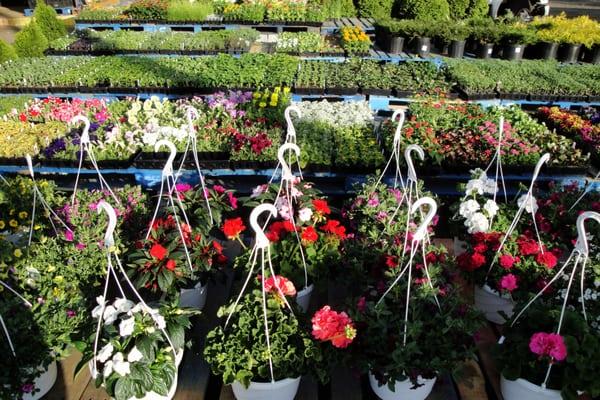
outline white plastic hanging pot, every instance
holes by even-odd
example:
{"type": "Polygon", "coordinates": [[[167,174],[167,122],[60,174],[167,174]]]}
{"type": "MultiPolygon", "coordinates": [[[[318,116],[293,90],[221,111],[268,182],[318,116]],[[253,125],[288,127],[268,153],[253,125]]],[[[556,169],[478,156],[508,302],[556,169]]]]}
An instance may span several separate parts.
{"type": "Polygon", "coordinates": [[[249,387],[245,388],[242,384],[237,381],[232,383],[232,390],[237,400],[265,400],[269,399],[278,400],[293,400],[297,393],[300,381],[300,377],[296,378],[288,378],[272,382],[263,383],[255,382],[251,382],[249,387]]]}
{"type": "Polygon", "coordinates": [[[501,376],[501,392],[504,400],[560,400],[561,396],[560,391],[556,390],[542,388],[542,387],[534,384],[524,379],[518,379],[514,381],[509,380],[501,376]]]}
{"type": "MultiPolygon", "coordinates": [[[[183,358],[184,349],[180,349],[176,354],[175,365],[176,365],[176,369],[172,384],[166,396],[160,395],[155,392],[151,391],[147,393],[141,398],[132,397],[127,400],[172,400],[175,395],[177,389],[178,379],[178,368],[183,358]]],[[[91,360],[87,363],[91,374],[93,370],[93,360],[91,360]]]]}
{"type": "Polygon", "coordinates": [[[310,284],[309,286],[297,292],[296,301],[300,308],[303,312],[306,312],[310,303],[311,295],[313,291],[314,287],[314,284],[310,284]]]}
{"type": "Polygon", "coordinates": [[[502,311],[509,317],[513,316],[514,303],[510,297],[506,295],[502,295],[491,288],[487,284],[480,287],[475,285],[474,292],[474,300],[475,308],[483,312],[487,320],[499,324],[505,324],[505,319],[497,312],[502,311]]]}
{"type": "Polygon", "coordinates": [[[396,381],[392,392],[386,384],[380,386],[377,380],[373,374],[369,372],[369,380],[371,388],[378,397],[383,400],[423,400],[427,398],[431,392],[438,377],[431,379],[425,379],[420,376],[417,379],[418,383],[423,385],[413,389],[413,384],[409,379],[402,381],[396,381]]]}
{"type": "Polygon", "coordinates": [[[34,380],[35,393],[24,393],[22,399],[25,400],[37,400],[43,397],[47,393],[51,390],[56,381],[57,377],[57,364],[54,360],[47,368],[39,377],[34,380]]]}
{"type": "Polygon", "coordinates": [[[193,288],[180,290],[180,307],[188,307],[196,309],[201,310],[203,309],[206,303],[208,287],[200,282],[198,282],[193,288]]]}

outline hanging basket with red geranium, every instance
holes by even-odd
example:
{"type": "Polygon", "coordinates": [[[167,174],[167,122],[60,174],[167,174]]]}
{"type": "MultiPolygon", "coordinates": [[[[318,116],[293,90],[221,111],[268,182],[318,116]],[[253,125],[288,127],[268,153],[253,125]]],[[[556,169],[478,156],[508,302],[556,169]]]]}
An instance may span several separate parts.
{"type": "Polygon", "coordinates": [[[129,275],[138,289],[145,289],[155,293],[167,293],[171,294],[185,288],[192,286],[198,282],[204,284],[218,273],[227,262],[227,257],[223,255],[223,249],[219,242],[205,236],[197,229],[193,229],[185,223],[181,223],[181,233],[179,230],[173,216],[171,215],[164,218],[157,218],[152,226],[148,240],[140,240],[135,243],[136,249],[128,255],[129,275]]]}

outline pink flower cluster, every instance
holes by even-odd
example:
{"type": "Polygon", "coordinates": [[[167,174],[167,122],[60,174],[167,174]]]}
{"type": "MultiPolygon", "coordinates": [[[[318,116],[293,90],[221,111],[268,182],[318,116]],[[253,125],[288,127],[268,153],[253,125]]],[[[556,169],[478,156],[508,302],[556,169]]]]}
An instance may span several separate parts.
{"type": "Polygon", "coordinates": [[[312,335],[317,339],[323,341],[330,341],[334,347],[341,348],[345,348],[353,341],[356,336],[356,331],[353,322],[345,312],[338,312],[331,310],[330,306],[325,306],[316,312],[312,319],[312,335]]]}
{"type": "Polygon", "coordinates": [[[531,336],[529,346],[530,350],[541,357],[548,356],[557,361],[563,361],[567,356],[567,349],[562,336],[558,334],[539,332],[531,336]]]}
{"type": "Polygon", "coordinates": [[[265,279],[264,286],[265,291],[269,293],[273,293],[277,295],[283,294],[285,296],[296,296],[296,289],[294,285],[291,281],[284,277],[280,275],[275,275],[274,277],[272,276],[265,279]]]}
{"type": "Polygon", "coordinates": [[[104,100],[96,99],[88,99],[84,100],[80,99],[67,100],[51,97],[43,99],[34,99],[28,105],[25,112],[19,113],[19,119],[24,122],[30,119],[38,120],[37,119],[61,121],[68,124],[74,116],[81,115],[88,116],[92,122],[103,123],[110,118],[110,114],[104,100]]]}

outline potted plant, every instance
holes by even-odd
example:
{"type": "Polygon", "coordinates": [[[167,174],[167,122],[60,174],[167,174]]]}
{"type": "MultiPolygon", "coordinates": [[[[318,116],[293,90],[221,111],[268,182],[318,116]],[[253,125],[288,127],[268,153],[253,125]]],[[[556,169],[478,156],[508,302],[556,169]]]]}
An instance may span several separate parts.
{"type": "Polygon", "coordinates": [[[182,359],[185,345],[185,330],[191,326],[189,318],[194,312],[181,309],[174,305],[162,304],[157,308],[152,308],[143,303],[136,304],[124,298],[118,298],[113,302],[108,304],[103,297],[99,295],[97,307],[91,312],[94,320],[103,319],[96,354],[94,350],[95,343],[91,342],[82,345],[83,358],[80,365],[87,365],[97,388],[102,386],[110,396],[118,400],[127,400],[136,398],[169,400],[173,398],[177,387],[178,369],[182,359]]]}
{"type": "Polygon", "coordinates": [[[522,60],[526,45],[533,43],[535,40],[535,34],[525,25],[521,23],[514,23],[510,24],[500,24],[500,43],[503,47],[502,52],[502,58],[513,61],[517,61],[522,60]]]}
{"type": "Polygon", "coordinates": [[[291,400],[295,397],[301,377],[306,374],[312,373],[321,380],[325,378],[323,355],[319,346],[310,336],[308,328],[302,320],[300,314],[295,315],[288,307],[289,302],[281,297],[293,296],[296,292],[294,285],[288,280],[281,276],[267,278],[263,276],[250,292],[244,295],[239,302],[220,308],[217,315],[221,317],[228,317],[230,323],[223,327],[219,326],[207,334],[204,356],[214,373],[222,376],[224,384],[231,384],[235,397],[239,400],[247,400],[261,398],[270,398],[284,400],[291,400]],[[268,321],[270,345],[268,346],[265,331],[264,312],[268,321]],[[266,302],[262,301],[265,290],[266,302]]]}
{"type": "Polygon", "coordinates": [[[475,48],[474,51],[477,58],[488,59],[492,57],[494,49],[494,44],[498,43],[500,38],[501,31],[497,22],[486,18],[484,19],[475,19],[470,21],[471,31],[470,38],[473,43],[475,48]]]}

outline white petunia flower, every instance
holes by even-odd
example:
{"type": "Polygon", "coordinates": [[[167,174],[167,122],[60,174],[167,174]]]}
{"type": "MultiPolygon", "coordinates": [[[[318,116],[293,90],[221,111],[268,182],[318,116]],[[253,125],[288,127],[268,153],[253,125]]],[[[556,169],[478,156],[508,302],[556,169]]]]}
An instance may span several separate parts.
{"type": "Polygon", "coordinates": [[[529,213],[533,213],[537,212],[538,206],[535,197],[531,196],[530,195],[529,199],[527,194],[525,194],[520,197],[517,202],[518,206],[521,207],[525,206],[525,210],[529,213]]]}
{"type": "Polygon", "coordinates": [[[483,186],[484,193],[488,194],[492,194],[496,193],[498,189],[498,185],[494,179],[487,179],[483,180],[484,183],[484,188],[483,186]]]}
{"type": "Polygon", "coordinates": [[[105,363],[111,356],[114,350],[113,344],[109,343],[103,347],[98,353],[97,356],[97,360],[102,363],[105,363]]]}
{"type": "Polygon", "coordinates": [[[310,221],[311,218],[313,213],[311,209],[307,207],[306,207],[299,210],[299,217],[300,221],[305,222],[310,221]]]}
{"type": "Polygon", "coordinates": [[[482,232],[486,232],[489,228],[489,222],[487,218],[484,214],[478,212],[471,215],[469,219],[464,223],[468,228],[468,233],[471,234],[482,232]]]}
{"type": "Polygon", "coordinates": [[[488,199],[490,200],[487,200],[483,207],[483,210],[487,213],[488,217],[490,217],[495,216],[499,208],[497,204],[494,200],[488,199]]]}
{"type": "Polygon", "coordinates": [[[134,305],[135,304],[131,301],[123,298],[117,298],[113,304],[113,305],[119,313],[126,313],[130,311],[134,305]]]}
{"type": "Polygon", "coordinates": [[[460,204],[459,211],[460,215],[465,218],[469,218],[473,213],[477,212],[480,208],[480,206],[478,202],[472,199],[470,199],[460,204]]]}
{"type": "Polygon", "coordinates": [[[104,317],[104,323],[107,325],[111,325],[114,323],[118,316],[118,312],[117,311],[112,305],[108,305],[105,309],[103,319],[104,317]]]}
{"type": "Polygon", "coordinates": [[[134,316],[129,318],[121,321],[120,325],[119,326],[119,333],[121,337],[125,337],[129,336],[133,333],[135,325],[135,320],[134,316]]]}
{"type": "Polygon", "coordinates": [[[130,352],[128,355],[127,360],[128,362],[133,363],[139,361],[143,358],[143,354],[140,352],[136,346],[134,346],[134,347],[130,352]]]}
{"type": "Polygon", "coordinates": [[[124,357],[123,353],[119,352],[115,354],[115,355],[112,359],[113,363],[113,367],[115,372],[122,376],[127,376],[130,372],[130,363],[126,361],[124,361],[124,357]]]}

